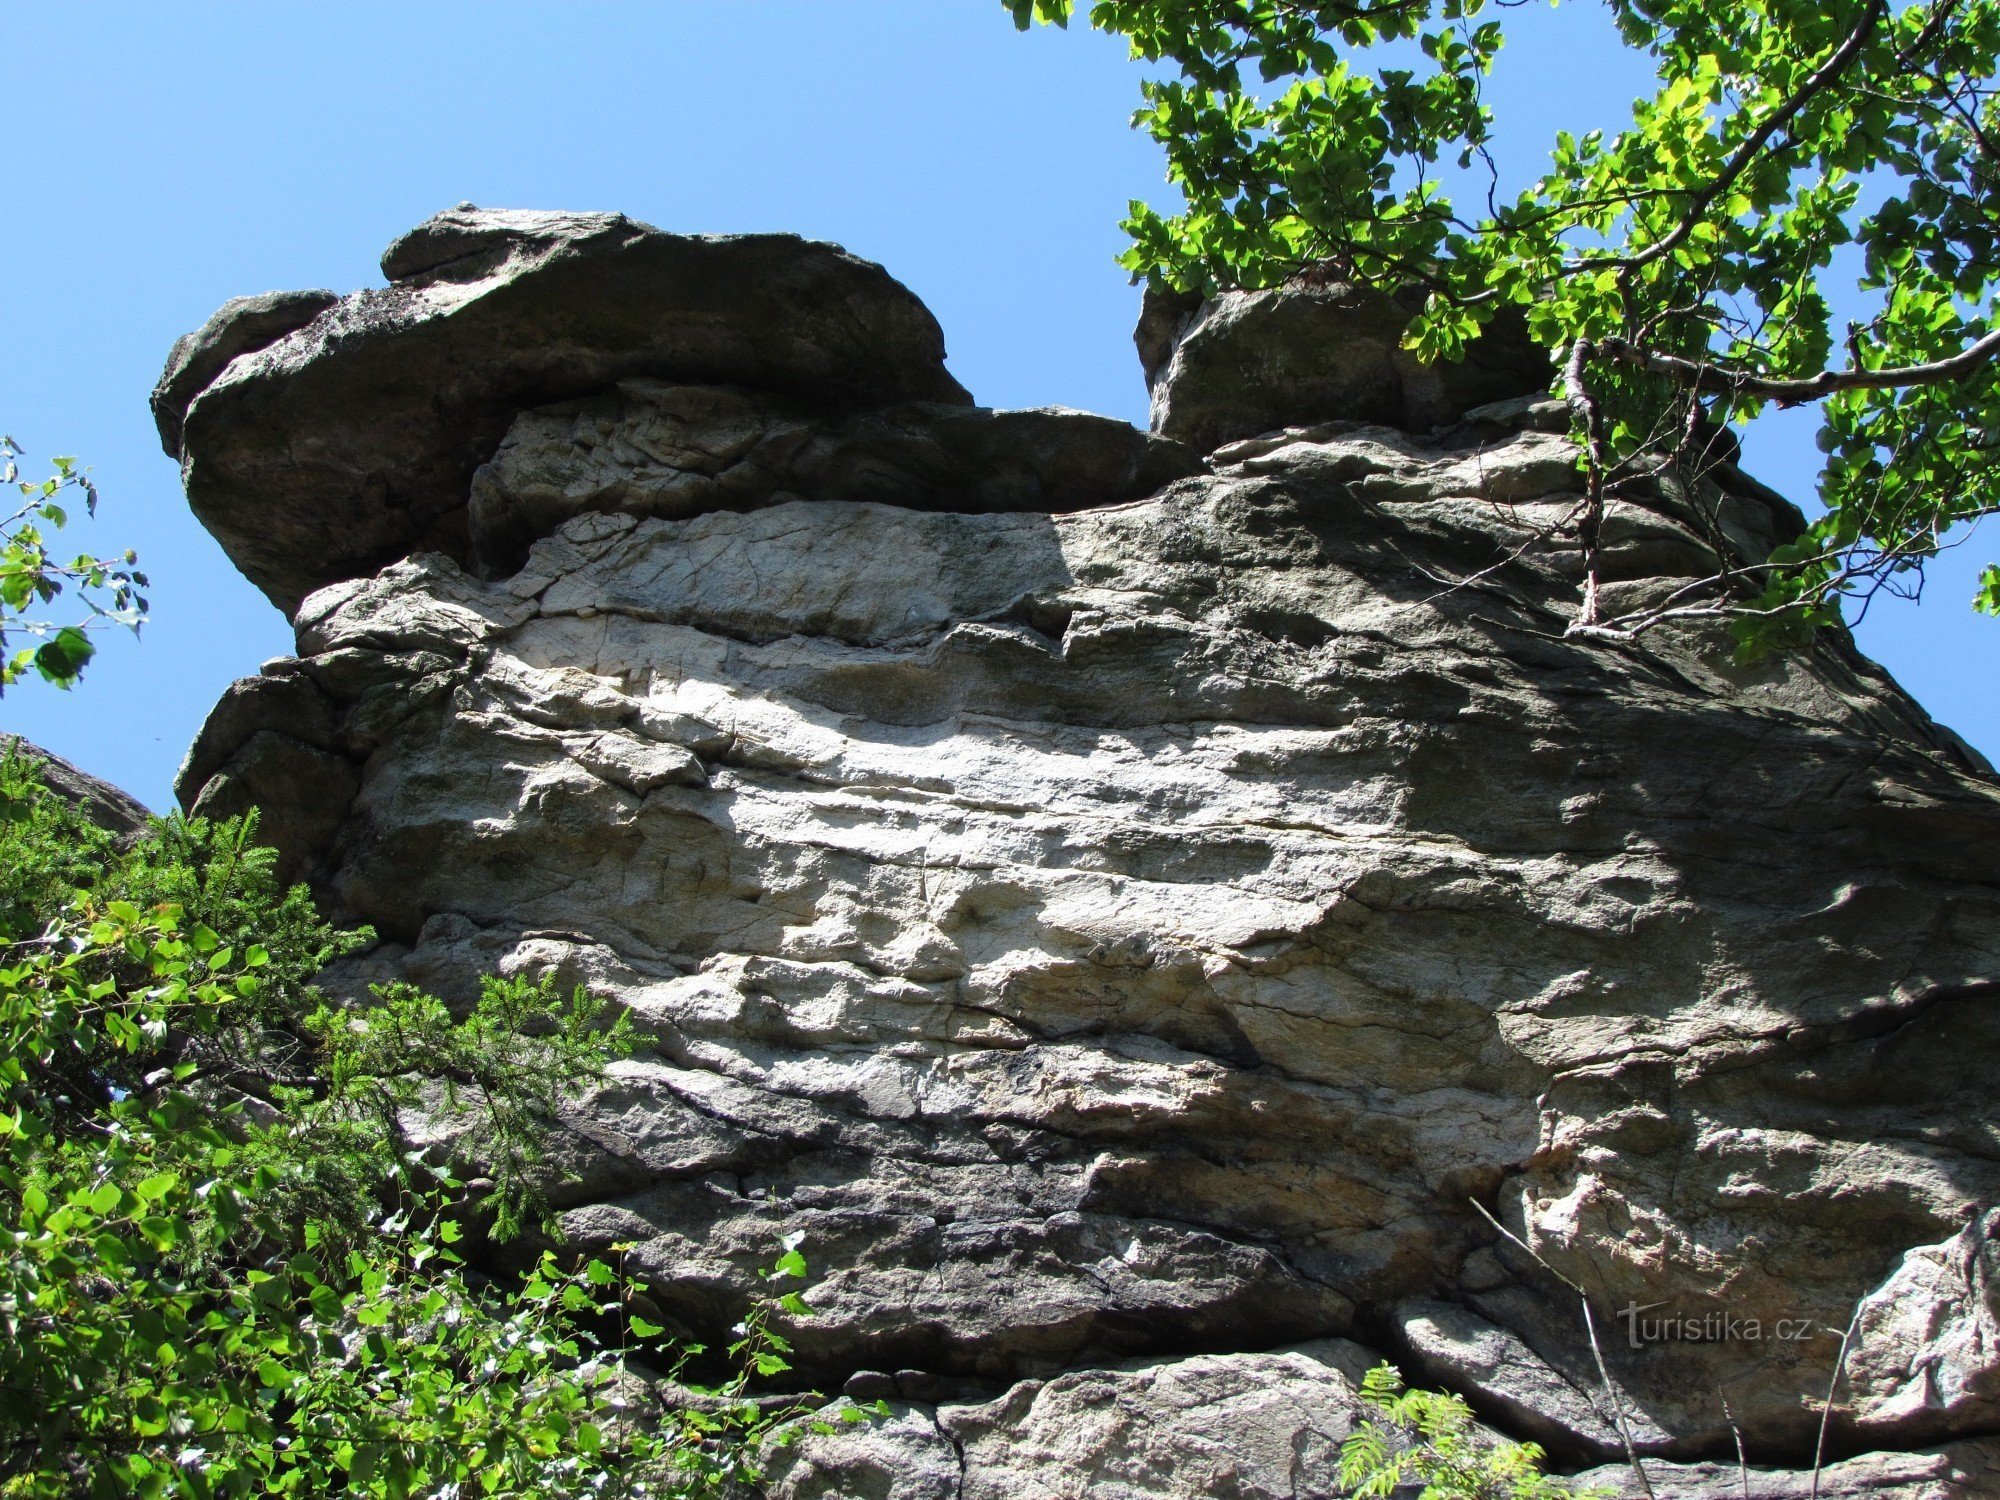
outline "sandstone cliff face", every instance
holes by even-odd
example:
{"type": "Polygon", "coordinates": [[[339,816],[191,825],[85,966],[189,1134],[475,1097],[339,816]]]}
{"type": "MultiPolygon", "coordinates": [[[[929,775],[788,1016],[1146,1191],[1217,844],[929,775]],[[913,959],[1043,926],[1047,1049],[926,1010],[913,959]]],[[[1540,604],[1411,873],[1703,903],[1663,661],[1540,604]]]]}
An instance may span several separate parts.
{"type": "MultiPolygon", "coordinates": [[[[679,1327],[713,1331],[740,1311],[779,1235],[799,1233],[822,1281],[795,1337],[814,1380],[897,1401],[894,1421],[797,1449],[777,1484],[784,1496],[1326,1495],[1363,1368],[1383,1354],[1576,1467],[1614,1459],[1620,1408],[1665,1494],[1736,1494],[1731,1420],[1763,1466],[1752,1494],[1797,1495],[1842,1331],[1854,1322],[1824,1495],[2000,1494],[2000,1297],[1990,1236],[2000,1195],[2000,784],[1842,637],[1748,668],[1708,629],[1675,625],[1627,645],[1564,639],[1581,570],[1572,551],[1531,541],[1572,504],[1577,477],[1560,410],[1528,389],[1472,412],[1345,404],[1334,381],[1308,427],[1226,382],[1292,357],[1252,341],[1271,307],[1149,313],[1157,411],[1231,413],[1191,448],[1077,412],[993,413],[965,404],[927,313],[879,269],[795,239],[686,240],[611,217],[457,211],[391,248],[389,290],[228,310],[179,351],[156,400],[198,515],[297,622],[299,652],[230,690],[188,755],[179,792],[196,812],[260,805],[289,866],[384,943],[327,977],[348,993],[396,975],[463,997],[482,971],[554,972],[619,1000],[648,1042],[566,1116],[554,1193],[573,1244],[629,1242],[679,1327]],[[1569,1282],[1588,1295],[1618,1397],[1606,1396],[1569,1282]]],[[[1792,508],[1729,468],[1691,493],[1667,483],[1614,503],[1606,577],[1640,600],[1795,534],[1792,508]]]]}

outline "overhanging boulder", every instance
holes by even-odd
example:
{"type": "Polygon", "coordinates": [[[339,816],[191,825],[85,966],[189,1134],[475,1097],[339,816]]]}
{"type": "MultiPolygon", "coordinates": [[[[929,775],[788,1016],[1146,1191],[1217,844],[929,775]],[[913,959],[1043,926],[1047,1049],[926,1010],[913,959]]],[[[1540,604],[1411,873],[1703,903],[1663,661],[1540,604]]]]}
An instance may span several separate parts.
{"type": "Polygon", "coordinates": [[[322,305],[301,325],[265,341],[274,326],[313,307],[313,298],[234,310],[193,340],[202,360],[181,349],[155,394],[155,410],[169,453],[181,460],[189,503],[242,571],[288,614],[313,588],[371,572],[416,549],[462,551],[467,483],[522,409],[595,392],[629,376],[753,385],[844,408],[908,399],[964,405],[971,400],[945,369],[943,337],[928,310],[880,267],[831,246],[788,235],[696,236],[667,233],[618,215],[484,211],[466,206],[437,216],[397,242],[383,258],[390,284],[322,305]]]}

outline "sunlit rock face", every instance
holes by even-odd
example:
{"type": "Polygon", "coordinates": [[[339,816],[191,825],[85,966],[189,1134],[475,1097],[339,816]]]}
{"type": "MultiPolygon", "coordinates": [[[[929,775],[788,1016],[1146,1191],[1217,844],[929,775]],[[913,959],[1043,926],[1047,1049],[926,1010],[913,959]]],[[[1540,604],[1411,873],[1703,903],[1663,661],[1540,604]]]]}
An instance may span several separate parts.
{"type": "MultiPolygon", "coordinates": [[[[1531,390],[1413,431],[1347,410],[1203,451],[1076,412],[990,413],[954,396],[925,312],[881,270],[804,241],[757,241],[719,311],[680,278],[725,251],[613,219],[457,211],[421,228],[390,261],[430,311],[388,317],[368,291],[221,365],[185,403],[181,456],[197,510],[273,597],[297,602],[298,653],[231,689],[190,753],[179,792],[201,812],[261,804],[284,857],[340,919],[374,924],[382,944],[327,977],[343,993],[402,976],[463,999],[483,972],[556,973],[629,1009],[644,1045],[569,1110],[550,1143],[563,1231],[582,1250],[629,1240],[673,1323],[709,1335],[739,1315],[781,1236],[799,1233],[820,1280],[795,1334],[805,1376],[898,1402],[894,1421],[799,1448],[775,1483],[781,1495],[1322,1495],[1366,1365],[1384,1356],[1577,1467],[1618,1455],[1617,1417],[1688,1493],[1736,1493],[1732,1419],[1770,1496],[1800,1493],[1841,1332],[1854,1322],[1822,1495],[1996,1494],[1983,1435],[2000,1429],[2000,1318],[1985,1235],[2000,1188],[1992,1071],[2000,1030],[2000,785],[1838,633],[1791,657],[1738,665],[1721,630],[1677,623],[1625,644],[1565,638],[1582,570],[1572,547],[1536,539],[1574,507],[1577,473],[1561,409],[1531,390]],[[769,353],[779,290],[810,310],[785,359],[769,353]],[[1572,1283],[1587,1295],[1617,1398],[1607,1397],[1572,1283]],[[457,318],[480,335],[449,358],[422,352],[457,318]]],[[[1629,607],[1797,534],[1797,512],[1731,467],[1691,489],[1666,481],[1613,502],[1603,574],[1629,607]]]]}

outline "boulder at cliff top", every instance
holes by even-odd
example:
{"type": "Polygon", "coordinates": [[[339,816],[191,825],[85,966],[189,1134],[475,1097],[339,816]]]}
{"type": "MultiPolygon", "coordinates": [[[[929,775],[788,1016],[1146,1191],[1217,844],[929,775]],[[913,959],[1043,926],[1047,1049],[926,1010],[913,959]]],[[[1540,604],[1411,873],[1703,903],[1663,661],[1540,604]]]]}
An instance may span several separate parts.
{"type": "MultiPolygon", "coordinates": [[[[1747,667],[1712,624],[1671,624],[1630,643],[1566,639],[1582,569],[1571,535],[1576,456],[1546,402],[1512,400],[1430,433],[1334,420],[1229,444],[1152,495],[1090,504],[1158,472],[1135,434],[1090,436],[1007,478],[971,411],[965,446],[871,470],[892,407],[814,414],[790,388],[625,381],[520,414],[460,498],[503,536],[483,576],[447,554],[416,553],[314,593],[297,612],[298,655],[230,693],[191,752],[178,792],[194,807],[277,797],[290,811],[266,824],[337,916],[374,923],[384,942],[325,976],[344,995],[402,977],[463,1000],[485,972],[549,974],[613,998],[645,1037],[553,1131],[551,1193],[572,1246],[623,1245],[655,1290],[649,1317],[710,1338],[741,1315],[780,1236],[799,1232],[818,1276],[811,1315],[787,1323],[805,1377],[899,1400],[894,1420],[805,1445],[778,1478],[779,1495],[1321,1495],[1372,1345],[1575,1467],[1615,1456],[1617,1417],[1688,1493],[1721,1495],[1733,1421],[1765,1470],[1808,1462],[1842,1327],[1857,1320],[1823,1493],[1895,1499],[1988,1494],[2000,1353],[1988,1231],[2000,1191],[2000,1118],[1989,1080],[2000,1028],[2000,784],[1841,636],[1747,667]],[[1570,1283],[1590,1296],[1616,1392],[1605,1391],[1570,1283]]],[[[1610,503],[1601,573],[1622,606],[1660,598],[1797,533],[1793,509],[1728,466],[1691,489],[1665,474],[1610,503]]],[[[442,1110],[411,1129],[476,1159],[477,1128],[442,1110]]],[[[1758,1473],[1753,1495],[1805,1494],[1801,1473],[1758,1473]]]]}
{"type": "Polygon", "coordinates": [[[390,286],[351,294],[269,342],[270,316],[302,312],[311,303],[227,310],[194,341],[200,351],[237,352],[225,363],[178,354],[155,394],[155,410],[170,453],[181,460],[191,505],[246,575],[288,612],[314,587],[368,573],[418,548],[458,550],[469,480],[523,408],[597,392],[628,376],[748,384],[842,407],[899,399],[964,404],[969,399],[943,367],[943,338],[927,309],[879,267],[835,248],[786,235],[698,236],[671,235],[617,215],[479,211],[468,207],[441,214],[399,241],[383,259],[390,286]]]}
{"type": "Polygon", "coordinates": [[[324,290],[268,292],[229,300],[198,330],[177,340],[153,394],[152,406],[162,442],[170,456],[180,457],[184,417],[193,400],[239,357],[263,349],[312,322],[318,315],[339,302],[337,294],[324,290]]]}
{"type": "Polygon", "coordinates": [[[1450,425],[1474,407],[1547,389],[1554,373],[1548,354],[1528,338],[1524,321],[1513,309],[1502,311],[1456,363],[1427,367],[1402,348],[1400,339],[1415,307],[1381,292],[1337,284],[1229,292],[1209,301],[1149,288],[1135,336],[1152,401],[1152,428],[1201,452],[1287,426],[1339,419],[1379,423],[1417,432],[1450,425]]]}
{"type": "Polygon", "coordinates": [[[1136,498],[1200,466],[1180,445],[1080,411],[980,411],[943,368],[943,339],[927,309],[883,270],[833,247],[786,236],[673,236],[618,216],[463,210],[441,214],[397,242],[382,259],[392,286],[339,299],[320,291],[237,299],[176,347],[153,398],[163,443],[181,462],[190,504],[243,572],[289,614],[308,592],[426,549],[481,567],[511,570],[531,542],[580,509],[668,515],[806,499],[885,497],[938,509],[1053,511],[1136,498]]]}

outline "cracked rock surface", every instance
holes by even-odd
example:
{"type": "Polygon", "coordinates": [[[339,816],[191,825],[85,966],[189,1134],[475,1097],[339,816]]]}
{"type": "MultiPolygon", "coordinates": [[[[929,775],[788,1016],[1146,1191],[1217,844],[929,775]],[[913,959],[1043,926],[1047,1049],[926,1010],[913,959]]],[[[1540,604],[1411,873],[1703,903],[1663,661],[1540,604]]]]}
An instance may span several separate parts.
{"type": "MultiPolygon", "coordinates": [[[[179,793],[197,811],[264,805],[267,833],[337,917],[374,924],[384,941],[326,976],[344,994],[395,976],[465,999],[483,972],[555,973],[629,1009],[645,1044],[569,1110],[550,1145],[563,1230],[583,1250],[628,1240],[669,1324],[710,1335],[740,1315],[779,1236],[799,1232],[819,1280],[794,1337],[805,1377],[895,1402],[893,1419],[802,1445],[775,1482],[781,1496],[1324,1496],[1366,1366],[1385,1356],[1577,1469],[1616,1458],[1620,1415],[1672,1494],[1738,1494],[1731,1419],[1768,1497],[1800,1495],[1841,1331],[1856,1319],[1822,1495],[1992,1495],[2000,1339],[1988,1233],[2000,1186],[1992,1065],[2000,1029],[2000,784],[1843,637],[1746,667],[1707,626],[1668,625],[1630,644],[1564,639],[1582,565],[1548,530],[1575,504],[1576,468],[1559,413],[1530,391],[1416,432],[1328,412],[1205,453],[1074,413],[990,413],[940,397],[941,364],[855,316],[839,357],[900,376],[834,405],[774,368],[650,369],[578,356],[567,391],[459,367],[438,400],[370,393],[376,333],[295,332],[229,362],[188,408],[184,460],[199,511],[208,474],[260,475],[273,516],[325,501],[331,451],[379,490],[420,472],[429,500],[361,519],[367,544],[312,546],[305,530],[217,535],[297,607],[298,652],[230,690],[188,756],[179,793]],[[1570,1283],[1588,1296],[1617,1395],[1606,1395],[1570,1283]],[[456,508],[451,536],[407,523],[456,508]]],[[[1606,520],[1608,586],[1642,602],[1797,534],[1797,512],[1734,469],[1621,495],[1606,520]]],[[[548,295],[584,330],[592,291],[625,307],[638,280],[587,268],[633,226],[464,211],[432,222],[389,269],[479,298],[555,241],[548,295]]],[[[791,288],[824,274],[895,285],[828,248],[791,241],[754,262],[791,288]]],[[[506,284],[526,328],[543,329],[534,269],[506,284]]],[[[650,307],[681,307],[685,288],[646,283],[650,307]]]]}

